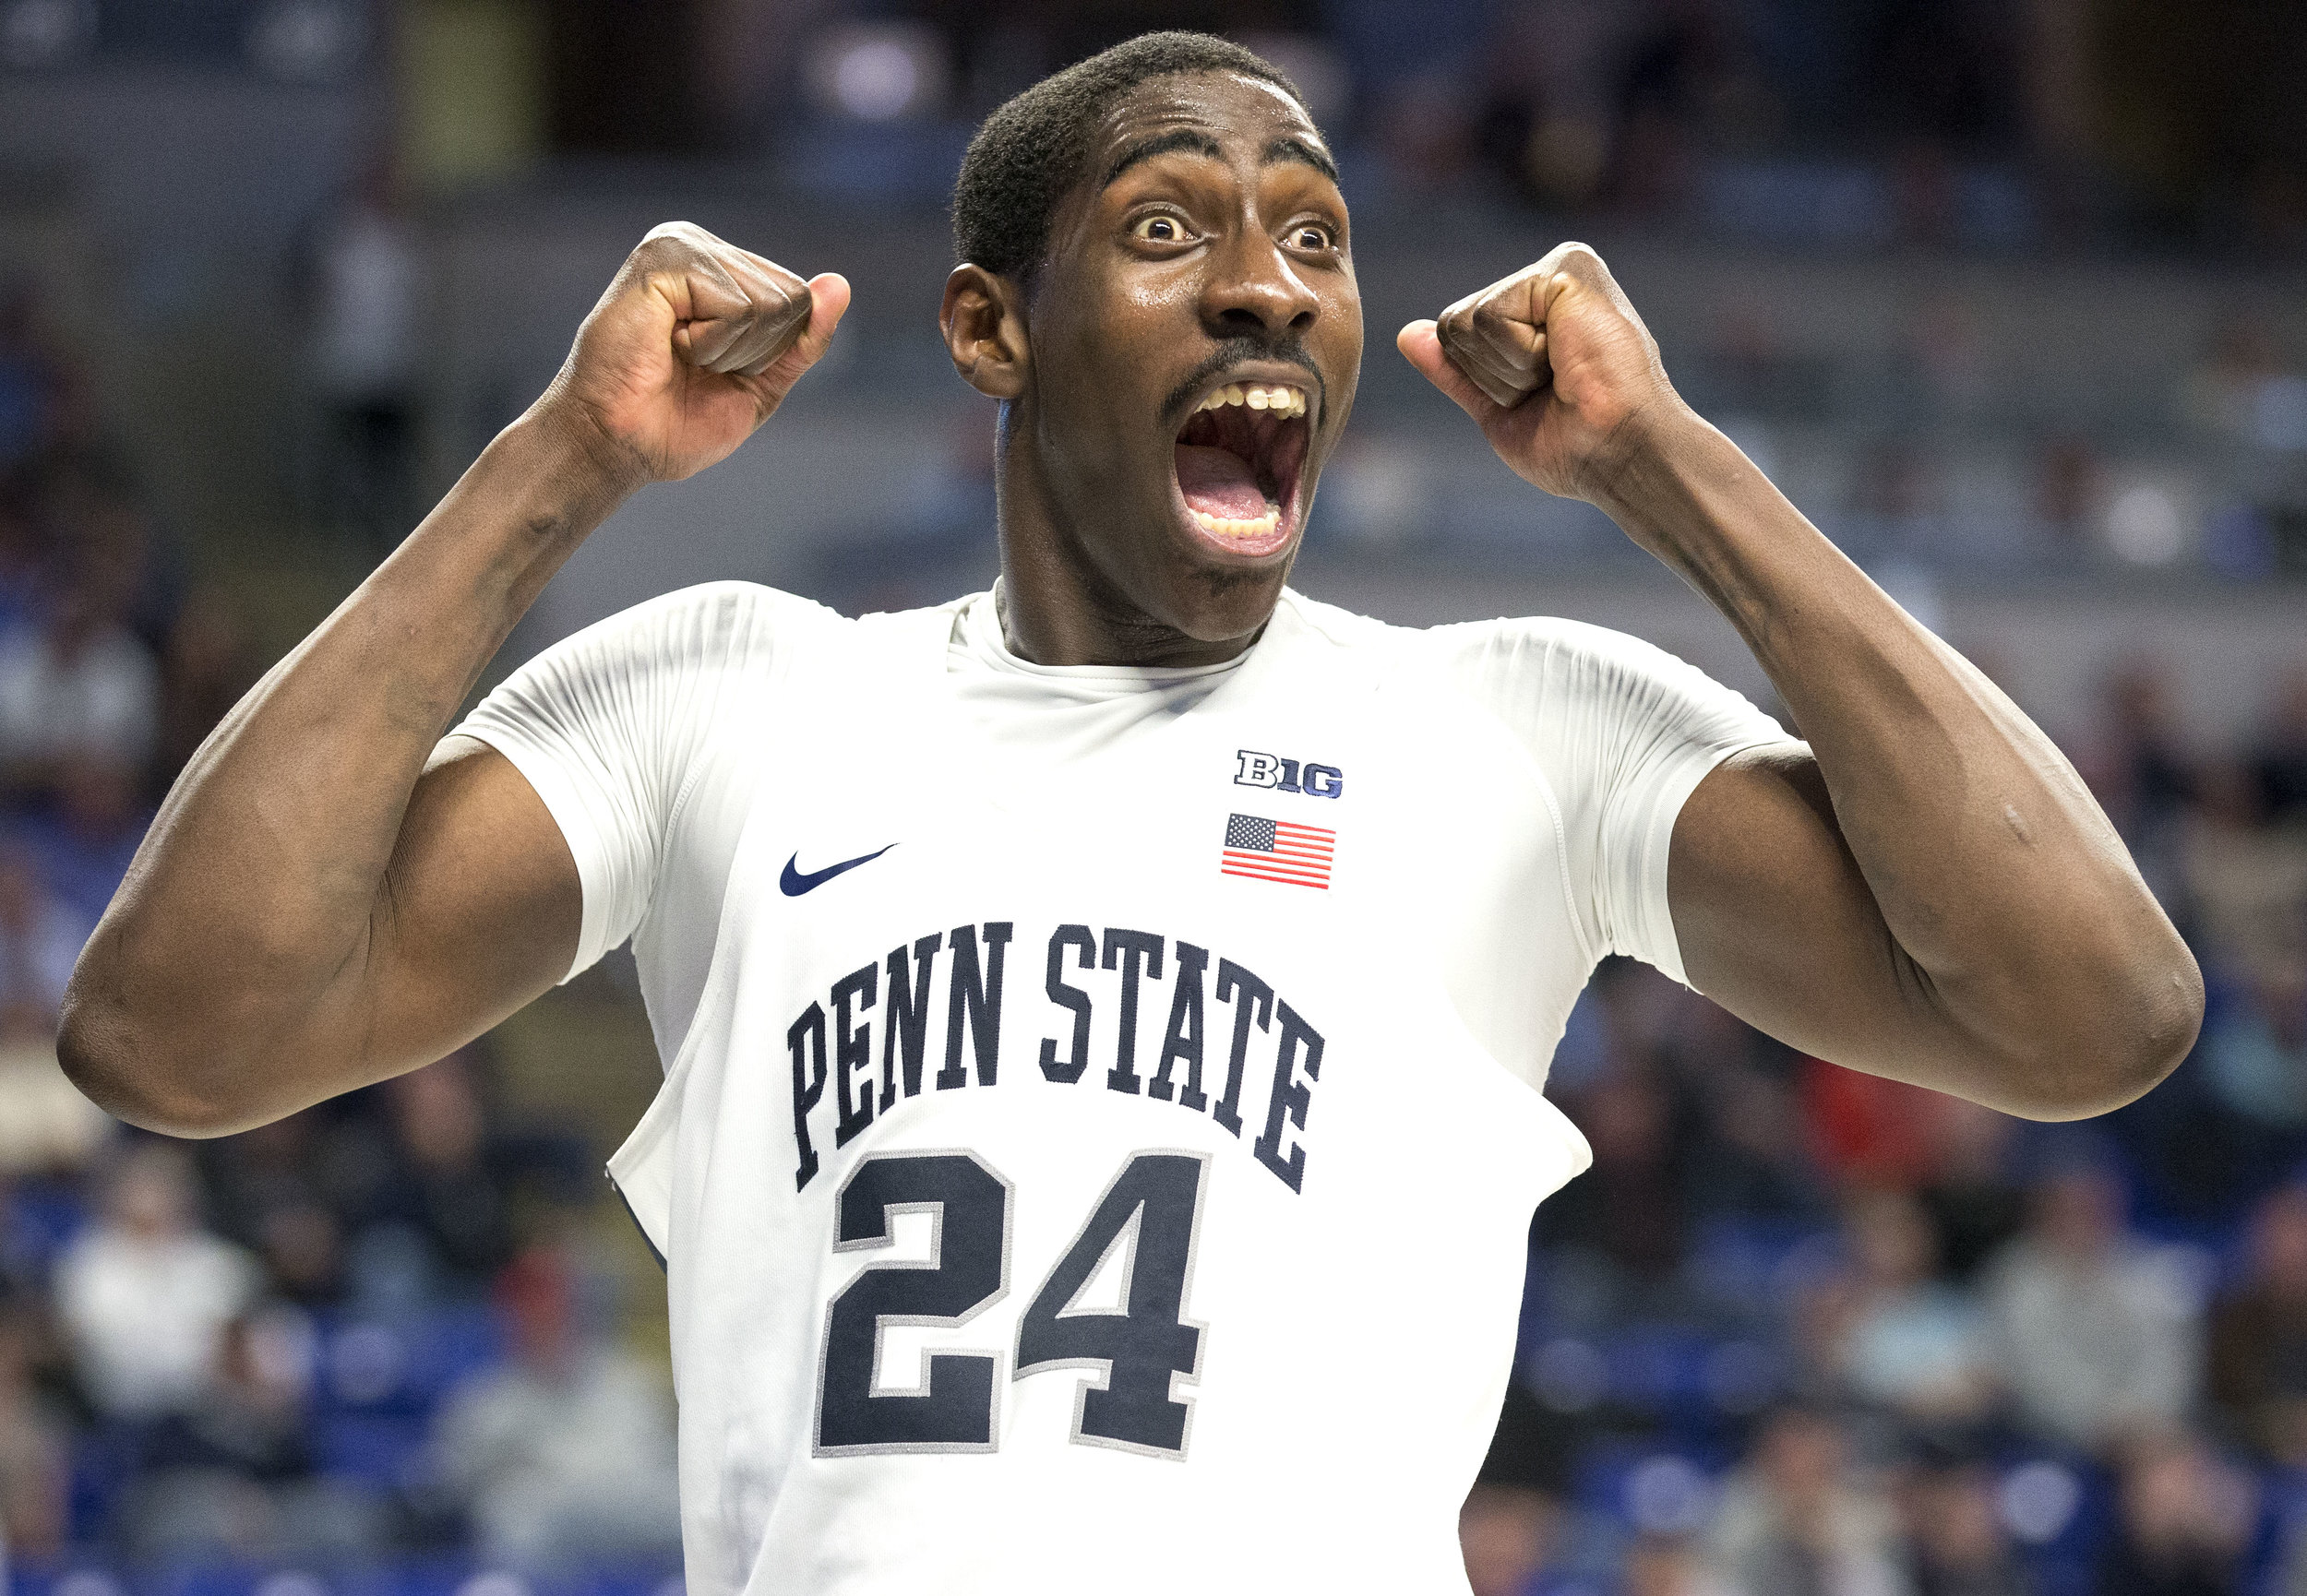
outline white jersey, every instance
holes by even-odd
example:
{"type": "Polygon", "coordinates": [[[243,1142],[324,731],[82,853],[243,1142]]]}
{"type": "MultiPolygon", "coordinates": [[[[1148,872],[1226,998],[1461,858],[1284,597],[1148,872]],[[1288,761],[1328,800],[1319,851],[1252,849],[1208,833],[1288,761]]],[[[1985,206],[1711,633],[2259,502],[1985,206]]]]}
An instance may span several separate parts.
{"type": "Polygon", "coordinates": [[[520,670],[460,729],[499,748],[532,782],[569,842],[583,885],[579,970],[631,935],[667,1078],[611,1172],[668,1268],[687,1575],[691,1592],[1464,1590],[1455,1515],[1483,1454],[1508,1378],[1532,1208],[1588,1161],[1583,1138],[1537,1090],[1571,1006],[1596,960],[1617,951],[1681,975],[1667,899],[1667,843],[1682,800],[1721,758],[1785,735],[1745,700],[1644,643],[1561,620],[1399,630],[1286,593],[1259,642],[1231,665],[1198,670],[1035,667],[1005,649],[990,597],[859,621],[759,587],[723,583],[670,595],[577,635],[520,670]]]}

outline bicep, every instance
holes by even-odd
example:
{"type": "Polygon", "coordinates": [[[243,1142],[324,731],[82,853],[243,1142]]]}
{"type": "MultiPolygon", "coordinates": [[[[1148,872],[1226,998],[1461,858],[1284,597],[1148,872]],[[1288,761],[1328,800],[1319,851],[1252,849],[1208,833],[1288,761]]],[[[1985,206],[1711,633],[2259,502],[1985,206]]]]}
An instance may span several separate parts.
{"type": "Polygon", "coordinates": [[[356,1018],[370,1073],[380,1078],[426,1063],[463,1044],[549,989],[569,970],[580,937],[582,895],[577,864],[550,811],[521,772],[500,752],[472,737],[452,736],[442,744],[413,790],[377,899],[356,1018]]]}
{"type": "Polygon", "coordinates": [[[1690,795],[1674,824],[1668,863],[1668,903],[1686,972],[1692,986],[1756,1028],[1811,1055],[1916,1084],[1977,1095],[1978,1082],[1963,1080],[1961,1038],[1931,1000],[1925,977],[1898,947],[1838,826],[1823,779],[1808,751],[1773,748],[1733,756],[1713,769],[1690,795]]]}

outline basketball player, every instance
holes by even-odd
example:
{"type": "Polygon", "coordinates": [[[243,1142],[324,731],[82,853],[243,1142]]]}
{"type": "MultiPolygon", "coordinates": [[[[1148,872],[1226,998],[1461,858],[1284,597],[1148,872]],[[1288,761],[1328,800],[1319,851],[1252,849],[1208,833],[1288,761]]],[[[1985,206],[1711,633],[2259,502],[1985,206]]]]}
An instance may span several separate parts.
{"type": "Polygon", "coordinates": [[[2145,1090],[2189,1047],[2201,1003],[2194,966],[2065,759],[1980,673],[1897,609],[1674,393],[1645,328],[1593,251],[1572,244],[1400,334],[1400,349],[1537,489],[1587,498],[1721,607],[1778,686],[1807,744],[1688,667],[1629,637],[1549,619],[1403,631],[1333,610],[1284,587],[1320,478],[1351,411],[1363,339],[1347,215],[1326,145],[1288,82],[1258,57],[1210,39],[1157,34],[1060,73],[994,113],[964,162],[941,327],[962,378],[999,403],[998,589],[927,611],[847,620],[804,600],[734,582],[667,595],[548,649],[443,737],[474,678],[555,568],[630,493],[727,456],[825,351],[849,294],[678,224],[643,241],[582,326],[562,374],[371,578],[251,692],[185,769],[76,974],[62,1047],[75,1079],[124,1118],[181,1136],[233,1132],[431,1061],[631,937],[667,1078],[611,1171],[669,1271],[688,1576],[693,1592],[1464,1591],[1453,1526],[1507,1380],[1529,1213],[1587,1154],[1537,1089],[1577,991],[1605,954],[1641,958],[1802,1050],[2038,1118],[2095,1114],[2145,1090]]]}

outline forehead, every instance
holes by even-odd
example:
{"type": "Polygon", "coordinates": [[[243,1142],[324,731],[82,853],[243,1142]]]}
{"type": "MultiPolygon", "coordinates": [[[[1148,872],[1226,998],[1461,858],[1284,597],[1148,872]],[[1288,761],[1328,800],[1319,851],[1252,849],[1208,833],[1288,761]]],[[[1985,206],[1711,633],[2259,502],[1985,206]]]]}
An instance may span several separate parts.
{"type": "Polygon", "coordinates": [[[1211,134],[1223,146],[1237,140],[1262,148],[1269,138],[1287,134],[1328,153],[1319,133],[1294,99],[1274,84],[1229,71],[1170,75],[1147,80],[1122,96],[1102,117],[1091,140],[1093,174],[1101,173],[1112,155],[1147,137],[1179,128],[1195,128],[1211,134]]]}

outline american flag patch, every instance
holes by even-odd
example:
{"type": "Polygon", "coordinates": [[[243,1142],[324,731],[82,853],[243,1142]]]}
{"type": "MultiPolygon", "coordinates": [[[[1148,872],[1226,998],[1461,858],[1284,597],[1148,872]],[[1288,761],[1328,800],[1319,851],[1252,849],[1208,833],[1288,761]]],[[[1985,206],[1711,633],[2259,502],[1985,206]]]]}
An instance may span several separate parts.
{"type": "Polygon", "coordinates": [[[1336,833],[1330,829],[1285,822],[1236,813],[1229,816],[1221,863],[1223,874],[1328,889],[1336,833]]]}

